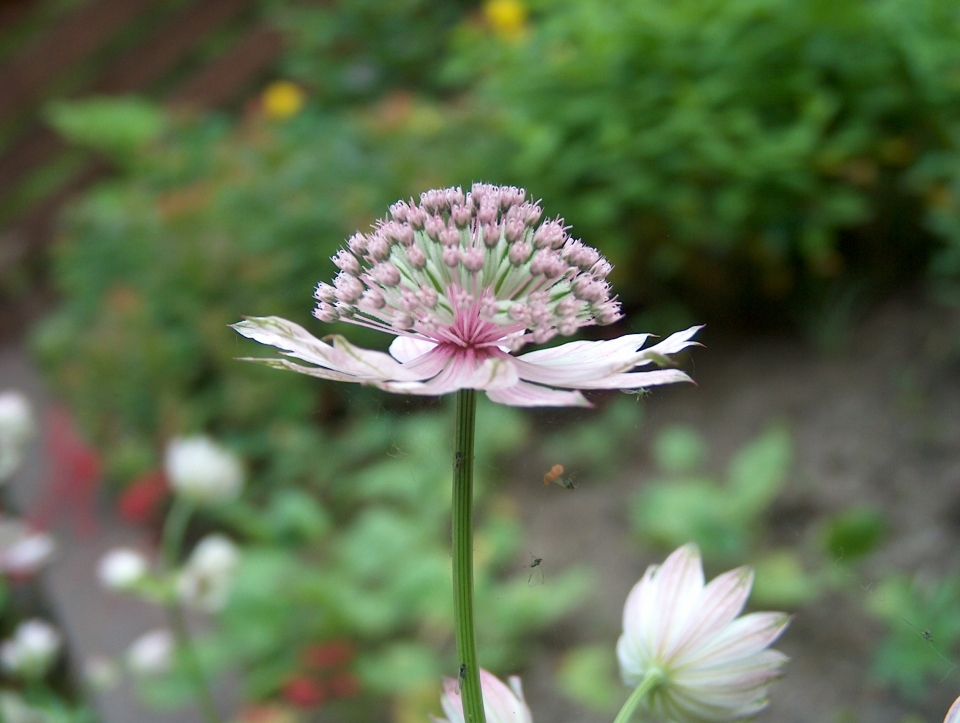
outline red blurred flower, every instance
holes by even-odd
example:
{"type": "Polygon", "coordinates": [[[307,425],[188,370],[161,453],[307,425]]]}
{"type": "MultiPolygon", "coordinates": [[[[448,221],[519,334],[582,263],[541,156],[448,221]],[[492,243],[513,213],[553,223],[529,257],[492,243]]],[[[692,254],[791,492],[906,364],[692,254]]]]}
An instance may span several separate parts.
{"type": "Polygon", "coordinates": [[[301,659],[304,665],[317,669],[329,669],[341,667],[351,661],[355,653],[355,649],[350,641],[343,639],[337,639],[326,643],[309,645],[301,653],[301,659]]]}
{"type": "Polygon", "coordinates": [[[352,672],[343,672],[335,675],[329,680],[328,685],[330,691],[333,697],[340,698],[348,698],[356,696],[361,691],[361,685],[359,679],[352,672]]]}
{"type": "Polygon", "coordinates": [[[121,492],[117,502],[119,514],[125,521],[133,523],[143,523],[152,519],[169,491],[169,485],[163,472],[158,470],[144,475],[135,480],[121,492]]]}
{"type": "Polygon", "coordinates": [[[302,708],[309,708],[317,706],[325,700],[326,693],[321,683],[306,676],[300,675],[289,678],[282,688],[282,694],[285,699],[292,704],[302,708]]]}

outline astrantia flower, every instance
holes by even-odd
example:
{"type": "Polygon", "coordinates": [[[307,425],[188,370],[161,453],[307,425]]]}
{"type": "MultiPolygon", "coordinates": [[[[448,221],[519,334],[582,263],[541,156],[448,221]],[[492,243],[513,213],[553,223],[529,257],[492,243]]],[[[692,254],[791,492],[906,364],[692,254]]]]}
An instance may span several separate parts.
{"type": "Polygon", "coordinates": [[[155,629],[137,638],[128,649],[126,655],[127,663],[132,672],[141,675],[148,676],[159,675],[167,672],[171,667],[175,644],[172,633],[166,629],[155,629]]]}
{"type": "Polygon", "coordinates": [[[780,676],[780,668],[788,658],[778,651],[766,649],[783,631],[791,619],[787,614],[764,612],[737,617],[744,607],[752,585],[752,571],[745,567],[724,573],[705,586],[699,550],[690,543],[671,554],[661,566],[651,565],[628,597],[624,611],[624,631],[616,647],[624,683],[635,687],[649,674],[662,676],[659,684],[645,700],[645,705],[661,718],[677,723],[688,721],[729,721],[751,716],[766,706],[769,683],[780,676]]]}
{"type": "Polygon", "coordinates": [[[33,619],[22,623],[15,629],[13,637],[0,645],[0,662],[7,671],[28,678],[39,678],[46,674],[58,657],[62,642],[61,634],[48,623],[38,619],[33,619]]]}
{"type": "Polygon", "coordinates": [[[53,538],[48,534],[34,529],[22,520],[0,517],[0,572],[17,576],[25,576],[35,574],[52,556],[56,547],[53,538]]]}
{"type": "MultiPolygon", "coordinates": [[[[479,670],[485,718],[488,723],[532,723],[532,715],[524,699],[520,678],[515,676],[508,679],[509,686],[503,683],[495,676],[485,670],[479,670]]],[[[464,723],[463,709],[458,680],[450,678],[444,678],[444,691],[441,697],[441,705],[446,716],[446,719],[434,719],[435,723],[464,723]]]]}
{"type": "Polygon", "coordinates": [[[954,702],[948,712],[944,720],[944,723],[960,723],[960,696],[954,702]]]}
{"type": "Polygon", "coordinates": [[[173,490],[199,503],[221,503],[236,499],[240,494],[244,480],[243,466],[236,456],[207,437],[199,436],[172,440],[167,447],[165,458],[165,471],[173,490]]]}
{"type": "Polygon", "coordinates": [[[390,208],[390,218],[378,222],[371,234],[355,234],[332,260],[341,270],[332,285],[321,283],[314,294],[319,302],[313,314],[323,322],[343,321],[380,330],[396,336],[387,354],[355,347],[338,335],[326,344],[296,324],[278,317],[250,318],[233,326],[239,333],[314,366],[282,360],[258,360],[276,366],[327,379],[368,384],[397,394],[442,395],[462,389],[483,389],[494,402],[517,406],[588,406],[579,389],[635,389],[691,380],[677,369],[640,370],[690,346],[697,327],[680,332],[647,349],[641,349],[650,335],[634,334],[607,341],[579,341],[515,356],[526,343],[544,344],[558,335],[571,336],[584,326],[610,324],[621,318],[620,307],[606,278],[612,267],[596,250],[570,237],[562,219],[539,222],[543,211],[518,188],[475,184],[469,193],[453,188],[422,193],[420,204],[399,202],[390,208]]]}
{"type": "Polygon", "coordinates": [[[233,581],[234,573],[240,558],[239,552],[235,544],[223,535],[213,534],[205,537],[197,544],[180,574],[177,583],[177,589],[180,599],[187,604],[207,612],[215,612],[223,608],[226,603],[233,581]]]}
{"type": "Polygon", "coordinates": [[[97,570],[97,576],[102,586],[110,589],[123,590],[132,588],[145,578],[149,570],[149,564],[145,556],[137,550],[126,548],[116,548],[106,553],[100,560],[97,570]]]}

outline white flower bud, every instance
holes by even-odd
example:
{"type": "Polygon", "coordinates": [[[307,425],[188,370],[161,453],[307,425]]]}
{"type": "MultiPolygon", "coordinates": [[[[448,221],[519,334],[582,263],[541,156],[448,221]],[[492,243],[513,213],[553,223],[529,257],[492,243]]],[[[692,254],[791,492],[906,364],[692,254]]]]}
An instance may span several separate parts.
{"type": "Polygon", "coordinates": [[[0,644],[0,663],[7,672],[26,678],[39,678],[44,676],[56,661],[62,642],[61,634],[48,623],[38,619],[34,619],[22,623],[17,627],[12,638],[0,644]]]}
{"type": "Polygon", "coordinates": [[[235,544],[223,535],[212,534],[202,539],[193,550],[177,581],[177,590],[179,598],[187,605],[208,612],[220,611],[225,605],[232,586],[235,571],[239,561],[239,552],[235,544]]]}
{"type": "Polygon", "coordinates": [[[110,589],[123,590],[129,589],[137,584],[148,574],[148,563],[145,557],[138,551],[126,548],[117,548],[106,553],[100,560],[97,571],[98,579],[103,586],[110,589]]]}
{"type": "Polygon", "coordinates": [[[233,500],[239,496],[244,482],[244,474],[240,459],[205,436],[173,439],[167,447],[165,463],[166,474],[174,491],[202,503],[219,503],[233,500]]]}
{"type": "Polygon", "coordinates": [[[144,634],[135,640],[128,649],[126,655],[127,665],[133,673],[145,676],[154,676],[168,672],[171,666],[174,648],[174,640],[171,632],[166,629],[157,629],[144,634]]]}
{"type": "Polygon", "coordinates": [[[36,424],[31,405],[25,396],[16,391],[8,391],[0,394],[0,481],[6,480],[19,466],[22,458],[23,447],[36,434],[36,424]]]}
{"type": "Polygon", "coordinates": [[[53,537],[46,533],[33,531],[25,523],[18,521],[2,521],[0,525],[0,571],[8,574],[24,576],[35,574],[52,556],[56,547],[53,537]]]}

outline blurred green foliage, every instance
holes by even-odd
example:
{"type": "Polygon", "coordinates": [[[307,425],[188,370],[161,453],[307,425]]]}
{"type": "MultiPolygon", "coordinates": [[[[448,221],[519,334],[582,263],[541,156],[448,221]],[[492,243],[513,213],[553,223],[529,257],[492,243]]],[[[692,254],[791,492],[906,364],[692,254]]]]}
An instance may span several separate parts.
{"type": "Polygon", "coordinates": [[[836,280],[865,279],[874,291],[924,268],[932,254],[936,273],[955,279],[960,266],[960,226],[957,222],[958,119],[960,112],[960,9],[952,0],[860,2],[856,0],[681,0],[563,0],[532,3],[534,21],[523,41],[493,46],[481,28],[468,25],[458,34],[458,56],[448,69],[451,80],[476,82],[476,104],[495,113],[515,150],[504,158],[511,177],[528,184],[588,238],[598,240],[617,267],[612,281],[629,301],[658,305],[668,293],[694,304],[700,314],[735,310],[751,319],[785,305],[809,304],[836,280]]]}
{"type": "Polygon", "coordinates": [[[589,645],[574,648],[565,652],[556,674],[558,687],[566,696],[590,710],[603,714],[610,714],[616,711],[626,696],[626,691],[619,679],[615,652],[607,645],[589,645]]]}
{"type": "Polygon", "coordinates": [[[937,580],[911,580],[898,575],[892,575],[883,580],[866,600],[866,609],[885,624],[888,633],[877,646],[873,672],[881,682],[896,686],[903,695],[912,700],[917,700],[928,684],[942,681],[957,668],[953,654],[960,640],[960,581],[954,575],[937,580]]]}
{"type": "Polygon", "coordinates": [[[697,432],[684,426],[664,430],[654,444],[655,461],[667,476],[647,482],[632,505],[633,528],[644,538],[670,550],[691,540],[698,542],[706,560],[729,562],[743,559],[762,528],[762,516],[784,486],[791,461],[792,447],[789,434],[781,428],[771,429],[737,452],[728,467],[725,485],[697,471],[704,456],[704,444],[697,432]]]}

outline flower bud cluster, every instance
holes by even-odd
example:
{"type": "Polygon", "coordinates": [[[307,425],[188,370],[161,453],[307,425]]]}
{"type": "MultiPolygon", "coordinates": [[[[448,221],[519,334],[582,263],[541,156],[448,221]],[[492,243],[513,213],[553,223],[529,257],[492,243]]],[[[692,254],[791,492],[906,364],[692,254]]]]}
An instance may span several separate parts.
{"type": "Polygon", "coordinates": [[[50,669],[58,658],[62,644],[62,637],[54,627],[42,620],[34,619],[22,623],[15,629],[13,637],[0,644],[0,662],[6,671],[24,678],[35,679],[43,677],[50,669]]]}
{"type": "Polygon", "coordinates": [[[541,220],[543,213],[538,203],[529,201],[524,189],[475,183],[467,193],[458,187],[423,192],[419,201],[399,202],[390,207],[390,218],[379,221],[370,234],[356,233],[332,259],[340,271],[332,284],[321,283],[314,294],[319,303],[313,314],[324,323],[341,320],[394,333],[415,331],[441,343],[488,343],[508,337],[515,348],[529,341],[544,343],[559,333],[567,337],[586,324],[611,324],[621,317],[619,306],[606,279],[612,267],[596,250],[570,237],[562,219],[541,220]]]}

